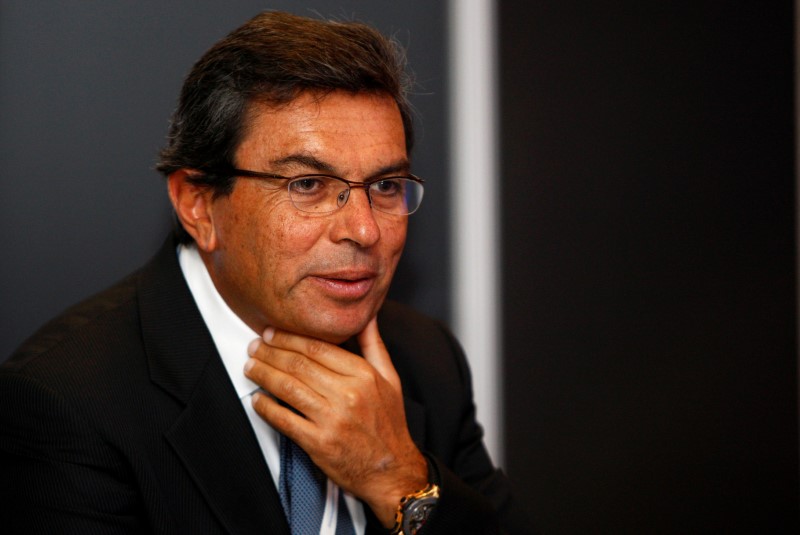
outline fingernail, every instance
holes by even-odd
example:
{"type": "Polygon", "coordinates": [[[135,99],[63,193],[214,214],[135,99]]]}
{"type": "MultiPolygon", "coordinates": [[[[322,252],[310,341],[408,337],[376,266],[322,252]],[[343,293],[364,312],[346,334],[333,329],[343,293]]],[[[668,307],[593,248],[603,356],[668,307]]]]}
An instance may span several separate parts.
{"type": "Polygon", "coordinates": [[[273,339],[275,332],[274,328],[270,327],[269,327],[264,330],[262,337],[264,341],[268,343],[273,339]]]}
{"type": "Polygon", "coordinates": [[[257,391],[251,395],[251,401],[253,405],[255,405],[260,397],[262,395],[257,391]]]}
{"type": "Polygon", "coordinates": [[[248,344],[247,351],[248,355],[253,356],[256,352],[262,340],[258,339],[254,339],[248,344]]]}
{"type": "Polygon", "coordinates": [[[246,361],[246,362],[244,366],[244,373],[246,374],[252,369],[255,364],[255,359],[251,358],[246,361]]]}

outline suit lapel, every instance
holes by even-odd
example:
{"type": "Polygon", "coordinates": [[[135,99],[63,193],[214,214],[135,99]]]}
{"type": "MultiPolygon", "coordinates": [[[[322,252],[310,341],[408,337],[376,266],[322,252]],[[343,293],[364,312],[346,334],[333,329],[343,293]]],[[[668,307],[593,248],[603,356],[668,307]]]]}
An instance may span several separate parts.
{"type": "Polygon", "coordinates": [[[212,508],[232,533],[289,533],[283,510],[267,466],[245,413],[230,383],[224,385],[220,378],[227,380],[223,365],[216,359],[210,362],[184,411],[166,436],[212,508]]]}
{"type": "Polygon", "coordinates": [[[143,335],[153,381],[185,407],[165,436],[191,477],[222,524],[232,533],[272,533],[289,535],[289,531],[276,489],[252,428],[180,271],[174,242],[169,239],[158,255],[141,273],[139,283],[139,301],[143,335]]]}

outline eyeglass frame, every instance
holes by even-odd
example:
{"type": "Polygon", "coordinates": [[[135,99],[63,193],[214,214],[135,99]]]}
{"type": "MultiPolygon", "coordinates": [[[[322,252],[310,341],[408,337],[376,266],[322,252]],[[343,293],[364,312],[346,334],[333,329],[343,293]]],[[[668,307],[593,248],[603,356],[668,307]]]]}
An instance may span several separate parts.
{"type": "MultiPolygon", "coordinates": [[[[332,179],[342,182],[348,186],[348,195],[344,203],[333,210],[322,212],[305,211],[297,206],[291,196],[291,190],[289,193],[293,206],[304,213],[324,215],[333,213],[341,209],[349,200],[350,191],[355,188],[364,190],[371,207],[373,207],[372,197],[369,192],[369,187],[373,184],[386,180],[395,179],[402,179],[417,183],[422,187],[423,194],[425,180],[413,174],[395,175],[381,177],[361,182],[349,180],[338,176],[321,173],[312,173],[293,176],[286,176],[277,174],[233,168],[222,170],[202,170],[207,174],[226,175],[232,177],[251,178],[267,180],[284,180],[291,181],[308,178],[320,177],[332,179]]],[[[385,212],[377,208],[374,210],[391,215],[406,216],[411,215],[419,209],[419,204],[414,210],[405,214],[396,214],[389,212],[385,212]]],[[[291,183],[287,181],[287,191],[291,183]]]]}

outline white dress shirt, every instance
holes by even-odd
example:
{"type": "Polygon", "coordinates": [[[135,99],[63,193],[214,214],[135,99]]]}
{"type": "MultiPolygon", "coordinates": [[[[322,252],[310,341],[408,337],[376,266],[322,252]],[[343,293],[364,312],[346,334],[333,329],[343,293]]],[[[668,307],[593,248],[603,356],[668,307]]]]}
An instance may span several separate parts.
{"type": "MultiPolygon", "coordinates": [[[[261,388],[244,375],[243,368],[249,357],[247,351],[249,343],[260,336],[244,323],[228,306],[216,289],[195,246],[179,245],[178,250],[179,263],[185,279],[203,318],[252,426],[276,487],[279,488],[280,466],[279,433],[263,420],[253,409],[251,396],[261,388]]],[[[343,491],[328,479],[326,504],[320,535],[335,535],[339,492],[343,491]]],[[[366,520],[362,504],[349,493],[345,493],[345,499],[356,534],[361,535],[365,532],[366,520]]]]}

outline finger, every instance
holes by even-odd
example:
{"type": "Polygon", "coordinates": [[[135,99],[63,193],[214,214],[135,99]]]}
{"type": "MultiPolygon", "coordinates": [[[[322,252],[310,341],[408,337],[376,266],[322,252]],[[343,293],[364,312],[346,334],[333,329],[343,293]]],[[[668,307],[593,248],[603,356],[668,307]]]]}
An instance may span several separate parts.
{"type": "Polygon", "coordinates": [[[299,411],[307,418],[313,420],[318,420],[325,404],[324,397],[300,380],[269,364],[251,357],[246,363],[244,369],[245,376],[280,400],[299,411]]]}
{"type": "Polygon", "coordinates": [[[287,436],[296,442],[300,443],[304,437],[311,436],[315,433],[315,425],[307,419],[284,406],[268,395],[257,392],[252,395],[251,401],[254,410],[271,426],[278,431],[287,436]]]}
{"type": "Polygon", "coordinates": [[[357,339],[362,351],[365,360],[377,370],[388,382],[394,386],[396,390],[400,391],[400,381],[387,350],[378,330],[377,318],[373,317],[364,329],[358,335],[357,339]]]}
{"type": "Polygon", "coordinates": [[[356,375],[364,364],[362,359],[337,346],[321,340],[274,329],[270,327],[264,331],[262,339],[271,347],[279,348],[296,352],[306,356],[321,365],[330,370],[343,375],[356,375]]]}
{"type": "Polygon", "coordinates": [[[308,387],[327,399],[340,388],[342,375],[322,365],[305,355],[297,352],[267,345],[259,339],[255,339],[248,347],[248,354],[252,357],[277,369],[301,381],[308,387]]]}

